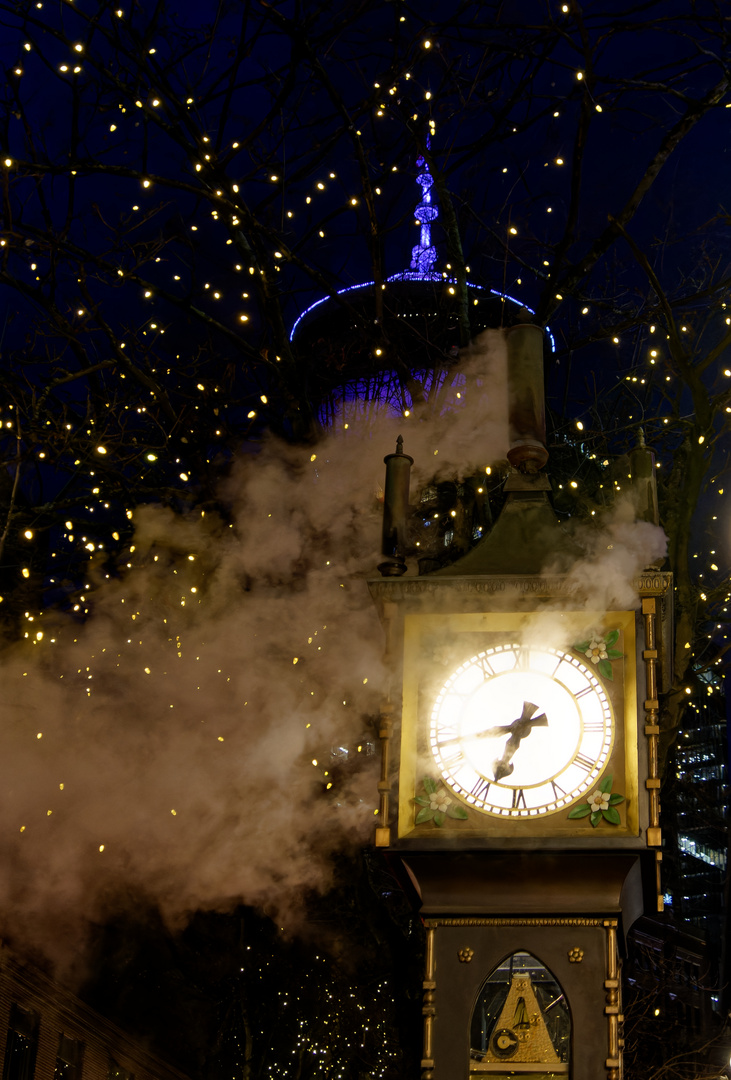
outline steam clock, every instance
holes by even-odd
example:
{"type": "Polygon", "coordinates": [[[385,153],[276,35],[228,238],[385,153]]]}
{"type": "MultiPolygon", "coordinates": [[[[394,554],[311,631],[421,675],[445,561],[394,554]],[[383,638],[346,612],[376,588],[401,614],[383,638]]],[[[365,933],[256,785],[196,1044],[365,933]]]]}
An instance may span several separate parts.
{"type": "MultiPolygon", "coordinates": [[[[543,395],[543,330],[526,323],[506,330],[511,475],[504,509],[490,533],[454,565],[422,576],[406,575],[404,532],[411,460],[399,445],[386,459],[384,559],[370,588],[385,629],[390,679],[381,719],[382,768],[377,839],[426,926],[422,1080],[549,1080],[620,1080],[622,1073],[621,959],[627,932],[641,912],[661,908],[658,749],[658,692],[665,675],[671,592],[670,576],[650,568],[614,599],[606,582],[593,581],[581,549],[563,531],[548,500],[543,395]]],[[[640,517],[656,515],[650,450],[641,450],[632,466],[640,517]]]]}

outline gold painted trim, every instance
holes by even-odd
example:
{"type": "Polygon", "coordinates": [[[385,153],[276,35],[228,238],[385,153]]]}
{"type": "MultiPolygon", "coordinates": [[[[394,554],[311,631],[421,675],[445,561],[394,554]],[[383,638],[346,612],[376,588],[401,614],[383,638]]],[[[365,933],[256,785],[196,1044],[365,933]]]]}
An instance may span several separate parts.
{"type": "Polygon", "coordinates": [[[604,1011],[607,1018],[607,1044],[608,1052],[605,1064],[608,1080],[621,1080],[623,1073],[622,1055],[623,1043],[621,1028],[624,1018],[621,1011],[621,962],[619,957],[617,935],[617,919],[602,920],[606,933],[606,978],[604,983],[605,995],[605,1006],[604,1011]]]}
{"type": "Polygon", "coordinates": [[[655,597],[644,597],[642,601],[642,612],[644,624],[644,644],[643,657],[645,664],[646,688],[646,698],[644,702],[645,724],[645,734],[647,741],[648,765],[648,774],[646,784],[648,803],[648,826],[646,836],[647,845],[651,847],[660,847],[662,842],[660,823],[659,732],[658,669],[658,654],[656,636],[656,625],[657,603],[655,597]]]}
{"type": "Polygon", "coordinates": [[[600,918],[576,917],[514,917],[437,917],[430,919],[425,919],[424,924],[427,930],[434,930],[440,927],[477,927],[482,926],[501,927],[514,926],[519,927],[536,926],[540,927],[557,926],[605,927],[608,921],[600,918]]]}
{"type": "MultiPolygon", "coordinates": [[[[611,828],[613,837],[638,837],[640,833],[637,716],[636,612],[632,610],[612,611],[562,609],[547,611],[497,612],[407,613],[404,618],[403,663],[403,697],[398,778],[397,834],[399,840],[419,841],[426,835],[424,827],[415,825],[413,800],[424,770],[435,766],[432,758],[418,756],[419,733],[422,727],[420,713],[420,668],[425,638],[442,635],[447,642],[461,636],[489,633],[513,634],[540,642],[540,633],[556,637],[556,625],[561,624],[561,634],[568,643],[592,624],[618,627],[624,633],[624,677],[620,701],[612,702],[615,730],[610,758],[621,759],[624,775],[622,788],[615,774],[615,789],[625,796],[625,823],[611,828]],[[622,723],[618,722],[617,709],[623,710],[622,723]]],[[[565,839],[587,837],[587,821],[568,822],[566,816],[569,806],[545,814],[515,818],[484,813],[473,822],[449,822],[448,837],[465,842],[474,837],[517,837],[527,835],[565,839]]]]}
{"type": "Polygon", "coordinates": [[[389,847],[391,841],[390,818],[390,796],[392,787],[391,770],[391,739],[393,734],[395,709],[392,700],[392,688],[395,622],[398,612],[397,604],[385,603],[383,607],[383,617],[385,625],[385,638],[384,661],[386,668],[390,673],[387,695],[382,703],[380,712],[379,735],[381,747],[381,764],[380,779],[377,786],[379,794],[378,823],[376,828],[375,847],[389,847]]]}
{"type": "Polygon", "coordinates": [[[422,1006],[423,1022],[423,1055],[421,1063],[422,1080],[432,1080],[434,1075],[433,1040],[433,1027],[436,1010],[434,1002],[436,988],[435,973],[435,928],[427,925],[425,948],[425,975],[423,983],[423,1002],[422,1006]]]}

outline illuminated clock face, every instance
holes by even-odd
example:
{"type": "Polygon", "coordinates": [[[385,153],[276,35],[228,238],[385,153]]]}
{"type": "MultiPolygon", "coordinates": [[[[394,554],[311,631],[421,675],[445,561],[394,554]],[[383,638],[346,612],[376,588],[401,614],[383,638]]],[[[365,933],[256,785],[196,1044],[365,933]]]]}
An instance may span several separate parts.
{"type": "Polygon", "coordinates": [[[608,762],[615,736],[611,705],[598,677],[575,655],[546,646],[532,647],[512,643],[486,649],[467,660],[446,680],[434,703],[429,724],[429,740],[432,753],[444,783],[467,805],[482,813],[507,818],[539,817],[568,807],[592,790],[608,762]]]}

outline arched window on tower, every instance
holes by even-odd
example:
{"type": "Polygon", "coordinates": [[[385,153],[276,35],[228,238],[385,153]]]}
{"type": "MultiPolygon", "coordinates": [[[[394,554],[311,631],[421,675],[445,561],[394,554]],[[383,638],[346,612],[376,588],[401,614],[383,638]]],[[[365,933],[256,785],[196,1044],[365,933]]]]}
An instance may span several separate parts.
{"type": "Polygon", "coordinates": [[[507,1080],[519,1076],[524,1080],[549,1080],[570,1077],[571,1018],[568,1004],[562,989],[554,975],[534,956],[526,952],[516,952],[506,958],[490,973],[480,989],[472,1014],[470,1029],[470,1077],[488,1076],[495,1080],[507,1080]]]}

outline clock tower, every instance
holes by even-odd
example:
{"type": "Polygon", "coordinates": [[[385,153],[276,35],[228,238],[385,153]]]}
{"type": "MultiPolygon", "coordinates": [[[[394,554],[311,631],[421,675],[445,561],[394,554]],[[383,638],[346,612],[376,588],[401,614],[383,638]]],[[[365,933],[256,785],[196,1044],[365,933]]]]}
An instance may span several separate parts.
{"type": "MultiPolygon", "coordinates": [[[[380,729],[382,760],[377,841],[424,921],[426,930],[422,1080],[495,1080],[567,1077],[578,1080],[622,1080],[621,962],[627,931],[643,910],[661,910],[658,748],[658,697],[661,680],[667,677],[666,651],[671,603],[671,575],[649,568],[615,595],[595,576],[584,552],[561,528],[548,499],[542,374],[543,330],[532,323],[506,329],[510,474],[504,508],[490,533],[453,565],[421,577],[405,574],[405,529],[410,460],[399,445],[386,459],[384,560],[370,588],[384,626],[390,683],[385,694],[380,729]]],[[[640,517],[654,517],[653,478],[644,459],[633,466],[640,517]]]]}

